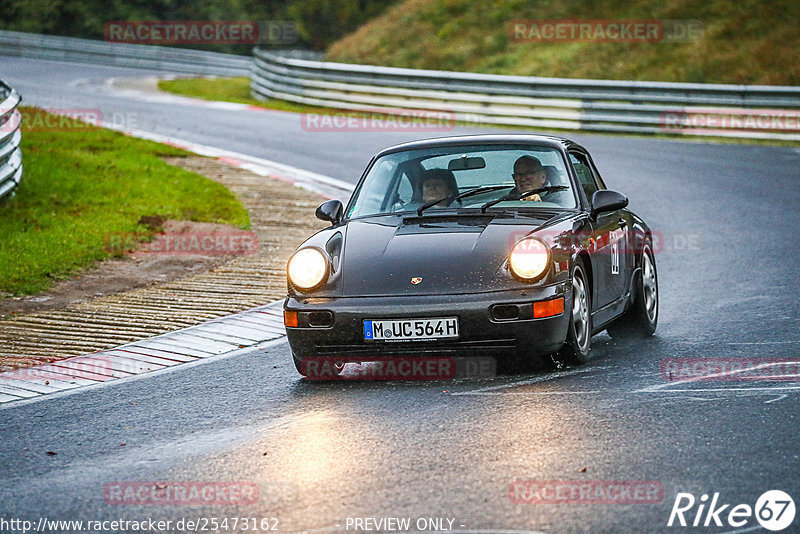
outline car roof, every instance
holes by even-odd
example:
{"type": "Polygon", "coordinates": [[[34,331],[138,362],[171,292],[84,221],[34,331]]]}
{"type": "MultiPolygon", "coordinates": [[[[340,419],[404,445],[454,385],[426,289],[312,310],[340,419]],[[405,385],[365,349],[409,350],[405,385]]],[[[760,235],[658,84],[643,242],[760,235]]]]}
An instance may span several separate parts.
{"type": "Polygon", "coordinates": [[[479,134],[475,135],[449,136],[412,141],[391,146],[380,151],[376,156],[377,158],[386,154],[409,150],[470,144],[515,144],[519,143],[566,149],[576,148],[586,151],[583,147],[570,140],[555,136],[528,134],[479,134]]]}

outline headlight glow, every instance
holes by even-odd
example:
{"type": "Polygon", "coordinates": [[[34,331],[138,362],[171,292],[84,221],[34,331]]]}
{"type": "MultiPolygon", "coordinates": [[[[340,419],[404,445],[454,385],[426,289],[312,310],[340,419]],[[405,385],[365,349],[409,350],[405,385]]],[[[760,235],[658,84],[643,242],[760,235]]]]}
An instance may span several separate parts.
{"type": "Polygon", "coordinates": [[[295,286],[301,289],[311,289],[321,284],[327,275],[328,265],[326,257],[317,248],[306,248],[296,252],[290,259],[287,267],[287,271],[290,282],[295,286]]]}
{"type": "Polygon", "coordinates": [[[549,247],[537,238],[527,238],[518,242],[514,247],[509,257],[509,265],[512,273],[521,278],[527,280],[534,279],[544,273],[548,266],[550,257],[549,247]]]}

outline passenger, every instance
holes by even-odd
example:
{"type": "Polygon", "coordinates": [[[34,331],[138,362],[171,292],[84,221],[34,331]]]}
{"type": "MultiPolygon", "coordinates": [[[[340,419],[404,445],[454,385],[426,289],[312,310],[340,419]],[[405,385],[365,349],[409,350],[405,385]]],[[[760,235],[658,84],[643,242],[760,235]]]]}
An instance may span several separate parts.
{"type": "Polygon", "coordinates": [[[458,187],[454,175],[451,171],[443,169],[433,169],[425,171],[422,177],[422,202],[425,203],[458,195],[458,187]]]}

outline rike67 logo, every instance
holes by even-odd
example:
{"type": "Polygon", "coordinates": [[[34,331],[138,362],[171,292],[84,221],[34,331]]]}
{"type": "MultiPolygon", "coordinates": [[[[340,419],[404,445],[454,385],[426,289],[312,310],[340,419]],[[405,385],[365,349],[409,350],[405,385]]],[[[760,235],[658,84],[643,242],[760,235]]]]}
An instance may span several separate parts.
{"type": "Polygon", "coordinates": [[[796,514],[795,504],[792,498],[786,493],[780,490],[770,490],[762,494],[756,501],[754,508],[747,504],[741,504],[733,505],[721,502],[719,492],[714,492],[710,499],[708,494],[704,494],[698,499],[691,493],[677,493],[669,518],[667,526],[692,527],[720,527],[727,526],[735,528],[741,528],[752,522],[753,516],[761,527],[770,531],[781,531],[792,525],[796,514]]]}

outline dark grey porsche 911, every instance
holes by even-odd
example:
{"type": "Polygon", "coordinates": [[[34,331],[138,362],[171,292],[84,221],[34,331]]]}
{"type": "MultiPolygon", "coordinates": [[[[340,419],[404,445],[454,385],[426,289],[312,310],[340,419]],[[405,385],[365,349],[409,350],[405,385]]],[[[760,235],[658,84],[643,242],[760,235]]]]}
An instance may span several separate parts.
{"type": "Polygon", "coordinates": [[[503,369],[519,369],[550,360],[579,363],[588,359],[592,335],[606,329],[612,335],[653,335],[658,319],[657,275],[650,228],[626,207],[629,201],[623,194],[607,189],[587,151],[576,143],[557,137],[526,135],[485,135],[442,138],[413,142],[387,148],[372,159],[346,207],[334,199],[319,206],[316,216],[332,224],[304,242],[287,262],[289,293],[284,305],[285,327],[298,371],[306,375],[304,361],[332,357],[347,361],[373,361],[400,356],[492,356],[503,369]]]}

